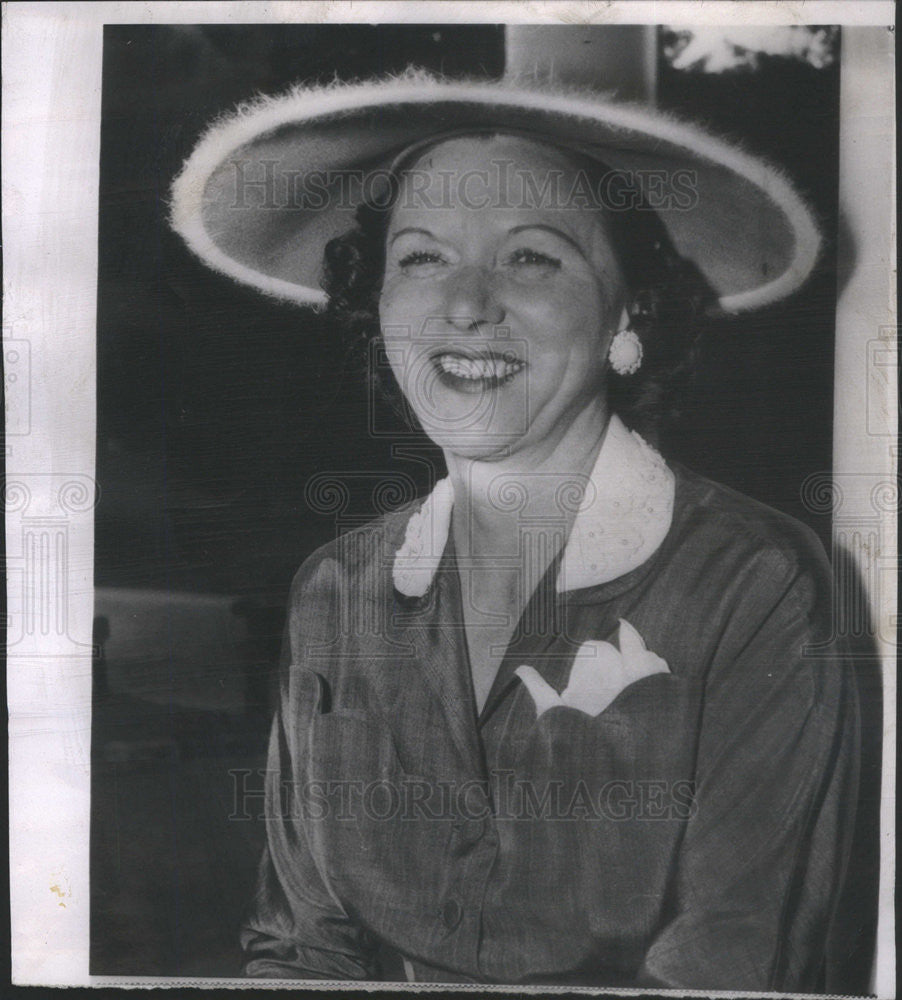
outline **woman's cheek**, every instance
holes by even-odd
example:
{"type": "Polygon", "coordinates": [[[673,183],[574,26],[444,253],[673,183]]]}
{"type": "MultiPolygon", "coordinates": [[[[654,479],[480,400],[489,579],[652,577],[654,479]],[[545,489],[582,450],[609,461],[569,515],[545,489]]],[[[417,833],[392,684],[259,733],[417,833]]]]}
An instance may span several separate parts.
{"type": "MultiPolygon", "coordinates": [[[[390,327],[403,328],[405,332],[402,336],[406,339],[417,335],[427,318],[438,314],[438,294],[432,282],[421,281],[417,282],[398,278],[387,279],[384,285],[379,304],[380,321],[383,328],[390,327]]],[[[391,339],[389,334],[385,340],[391,339]]]]}
{"type": "Polygon", "coordinates": [[[535,332],[539,338],[557,341],[598,337],[610,324],[609,311],[596,286],[578,282],[571,282],[521,288],[508,316],[520,316],[535,332]]]}
{"type": "Polygon", "coordinates": [[[592,276],[580,274],[558,274],[532,280],[524,279],[510,283],[512,288],[516,287],[518,294],[538,303],[543,301],[558,306],[563,305],[570,312],[578,302],[589,308],[596,308],[603,300],[599,281],[592,276]]]}

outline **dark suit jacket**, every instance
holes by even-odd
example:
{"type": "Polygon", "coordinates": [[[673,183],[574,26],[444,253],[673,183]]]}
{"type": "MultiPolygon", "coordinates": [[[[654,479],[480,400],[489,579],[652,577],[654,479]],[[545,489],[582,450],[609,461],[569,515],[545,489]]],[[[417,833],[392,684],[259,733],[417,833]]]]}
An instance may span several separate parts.
{"type": "Polygon", "coordinates": [[[614,581],[557,594],[552,569],[533,594],[482,713],[476,718],[462,621],[458,572],[450,540],[426,596],[406,599],[392,587],[392,560],[412,511],[400,511],[340,538],[308,558],[293,584],[289,624],[290,650],[271,739],[268,780],[268,840],[255,901],[243,931],[248,976],[361,979],[398,975],[386,962],[402,956],[408,976],[435,981],[636,985],[782,991],[816,989],[854,820],[858,758],[857,708],[852,679],[831,630],[831,578],[822,547],[808,530],[787,517],[678,468],[673,519],[665,540],[650,559],[614,581]],[[565,687],[576,649],[586,640],[615,640],[619,619],[627,619],[671,669],[630,684],[597,718],[563,706],[541,715],[514,669],[532,664],[558,692],[565,687]]]}

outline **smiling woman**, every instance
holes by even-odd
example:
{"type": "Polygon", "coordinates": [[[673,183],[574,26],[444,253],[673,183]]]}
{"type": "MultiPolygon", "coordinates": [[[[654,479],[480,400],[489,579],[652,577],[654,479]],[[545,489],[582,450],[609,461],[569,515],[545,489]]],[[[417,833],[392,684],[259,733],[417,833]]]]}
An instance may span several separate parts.
{"type": "Polygon", "coordinates": [[[558,207],[531,209],[511,205],[511,192],[492,167],[508,158],[543,182],[550,172],[568,164],[534,143],[512,138],[450,140],[414,163],[413,171],[428,171],[435,182],[422,193],[435,195],[442,176],[490,176],[483,208],[470,208],[456,195],[437,208],[404,194],[389,223],[385,271],[379,309],[393,371],[427,434],[448,451],[470,458],[516,453],[527,466],[542,459],[525,455],[560,445],[573,449],[580,427],[594,428],[595,439],[582,445],[583,454],[597,449],[599,429],[604,427],[603,364],[618,317],[626,323],[623,283],[599,213],[574,212],[558,207]],[[478,419],[472,420],[472,393],[493,393],[478,419]]]}
{"type": "MultiPolygon", "coordinates": [[[[558,552],[542,533],[523,535],[521,523],[489,496],[501,477],[529,477],[529,516],[561,521],[560,490],[589,475],[608,423],[607,358],[615,333],[630,326],[629,293],[613,243],[612,207],[601,204],[579,211],[570,195],[585,172],[577,159],[552,146],[518,136],[484,134],[449,138],[400,158],[393,195],[375,216],[378,228],[371,238],[385,240],[384,275],[379,275],[378,317],[371,317],[370,332],[382,335],[394,376],[421,427],[443,450],[454,492],[472,516],[454,522],[456,552],[475,570],[462,575],[463,610],[477,711],[481,711],[526,600],[522,577],[540,581],[558,552]],[[554,193],[554,197],[529,197],[530,192],[554,193]]],[[[348,301],[340,286],[350,277],[340,264],[349,241],[362,235],[360,228],[327,247],[327,258],[334,262],[326,285],[334,301],[348,301]]]]}
{"type": "MultiPolygon", "coordinates": [[[[498,430],[464,421],[436,408],[435,383],[463,394],[509,385],[527,365],[528,342],[513,343],[503,298],[512,299],[545,331],[545,343],[562,352],[576,345],[556,330],[567,322],[589,340],[589,362],[581,377],[595,380],[590,392],[590,405],[611,404],[632,426],[655,439],[661,421],[680,408],[680,389],[691,372],[701,313],[715,296],[699,270],[677,255],[664,227],[630,176],[578,153],[525,137],[484,133],[441,139],[428,154],[421,143],[394,164],[394,184],[358,209],[356,226],[326,245],[324,287],[329,294],[328,313],[361,359],[368,359],[372,342],[382,343],[380,311],[385,322],[390,364],[398,381],[379,386],[391,400],[402,402],[422,426],[444,423],[460,447],[464,438],[477,450],[507,446],[498,430]],[[437,290],[456,296],[454,326],[467,332],[453,350],[442,352],[440,311],[445,307],[434,301],[437,290]],[[613,348],[637,379],[605,379],[605,360],[615,331],[630,329],[613,348]],[[464,226],[486,232],[481,257],[464,226]],[[488,237],[493,226],[507,238],[492,245],[488,237]],[[420,366],[412,371],[419,343],[420,366]],[[581,280],[588,287],[588,299],[578,286],[581,280]],[[551,316],[535,315],[542,304],[551,316]]],[[[526,420],[522,390],[519,403],[501,396],[490,409],[494,420],[503,419],[496,404],[502,397],[515,424],[526,420]]],[[[543,417],[546,427],[555,420],[554,409],[543,417]]]]}
{"type": "Polygon", "coordinates": [[[311,283],[323,260],[328,317],[363,344],[379,343],[412,417],[442,451],[446,471],[429,495],[341,536],[306,559],[292,586],[282,678],[267,767],[267,844],[242,938],[249,976],[348,980],[406,978],[420,981],[810,991],[822,986],[850,840],[858,765],[857,704],[842,650],[831,633],[830,571],[818,542],[803,525],[663,459],[637,432],[666,417],[704,317],[760,307],[794,292],[814,267],[820,239],[812,216],[792,187],[769,167],[692,126],[587,95],[419,78],[299,92],[246,107],[206,135],[174,186],[173,222],[195,252],[214,267],[269,293],[308,303],[322,299],[311,283]],[[334,196],[315,209],[274,198],[313,171],[331,173],[334,196]],[[348,206],[346,178],[369,171],[368,200],[348,206]],[[249,164],[263,168],[254,198],[246,199],[249,164]],[[672,199],[647,181],[670,179],[672,199]]]}

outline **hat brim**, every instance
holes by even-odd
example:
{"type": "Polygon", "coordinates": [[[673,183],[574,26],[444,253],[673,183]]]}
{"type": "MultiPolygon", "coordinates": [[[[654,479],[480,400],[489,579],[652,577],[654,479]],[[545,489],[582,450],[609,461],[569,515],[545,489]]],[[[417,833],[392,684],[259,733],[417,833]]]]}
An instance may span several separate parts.
{"type": "Polygon", "coordinates": [[[272,296],[318,307],[326,301],[319,283],[325,244],[353,226],[354,210],[367,189],[366,179],[384,176],[398,153],[413,144],[456,130],[489,129],[531,134],[598,159],[616,171],[627,171],[647,190],[652,184],[660,197],[654,206],[678,252],[697,266],[714,290],[719,308],[728,314],[751,310],[779,301],[799,289],[816,264],[822,240],[811,210],[782,171],[694,125],[644,107],[617,103],[591,92],[487,82],[445,81],[419,73],[367,84],[295,89],[284,95],[262,98],[215,122],[203,136],[172,186],[171,223],[193,252],[210,267],[272,296]]]}

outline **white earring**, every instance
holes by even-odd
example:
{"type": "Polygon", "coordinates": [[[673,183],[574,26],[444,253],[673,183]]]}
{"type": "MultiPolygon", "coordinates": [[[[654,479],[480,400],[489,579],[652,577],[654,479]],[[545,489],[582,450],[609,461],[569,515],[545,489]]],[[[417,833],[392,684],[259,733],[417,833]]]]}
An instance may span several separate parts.
{"type": "Polygon", "coordinates": [[[614,372],[622,376],[631,375],[638,371],[641,366],[643,358],[643,350],[641,342],[636,333],[630,327],[619,331],[612,340],[609,349],[609,358],[611,366],[614,372]]]}

